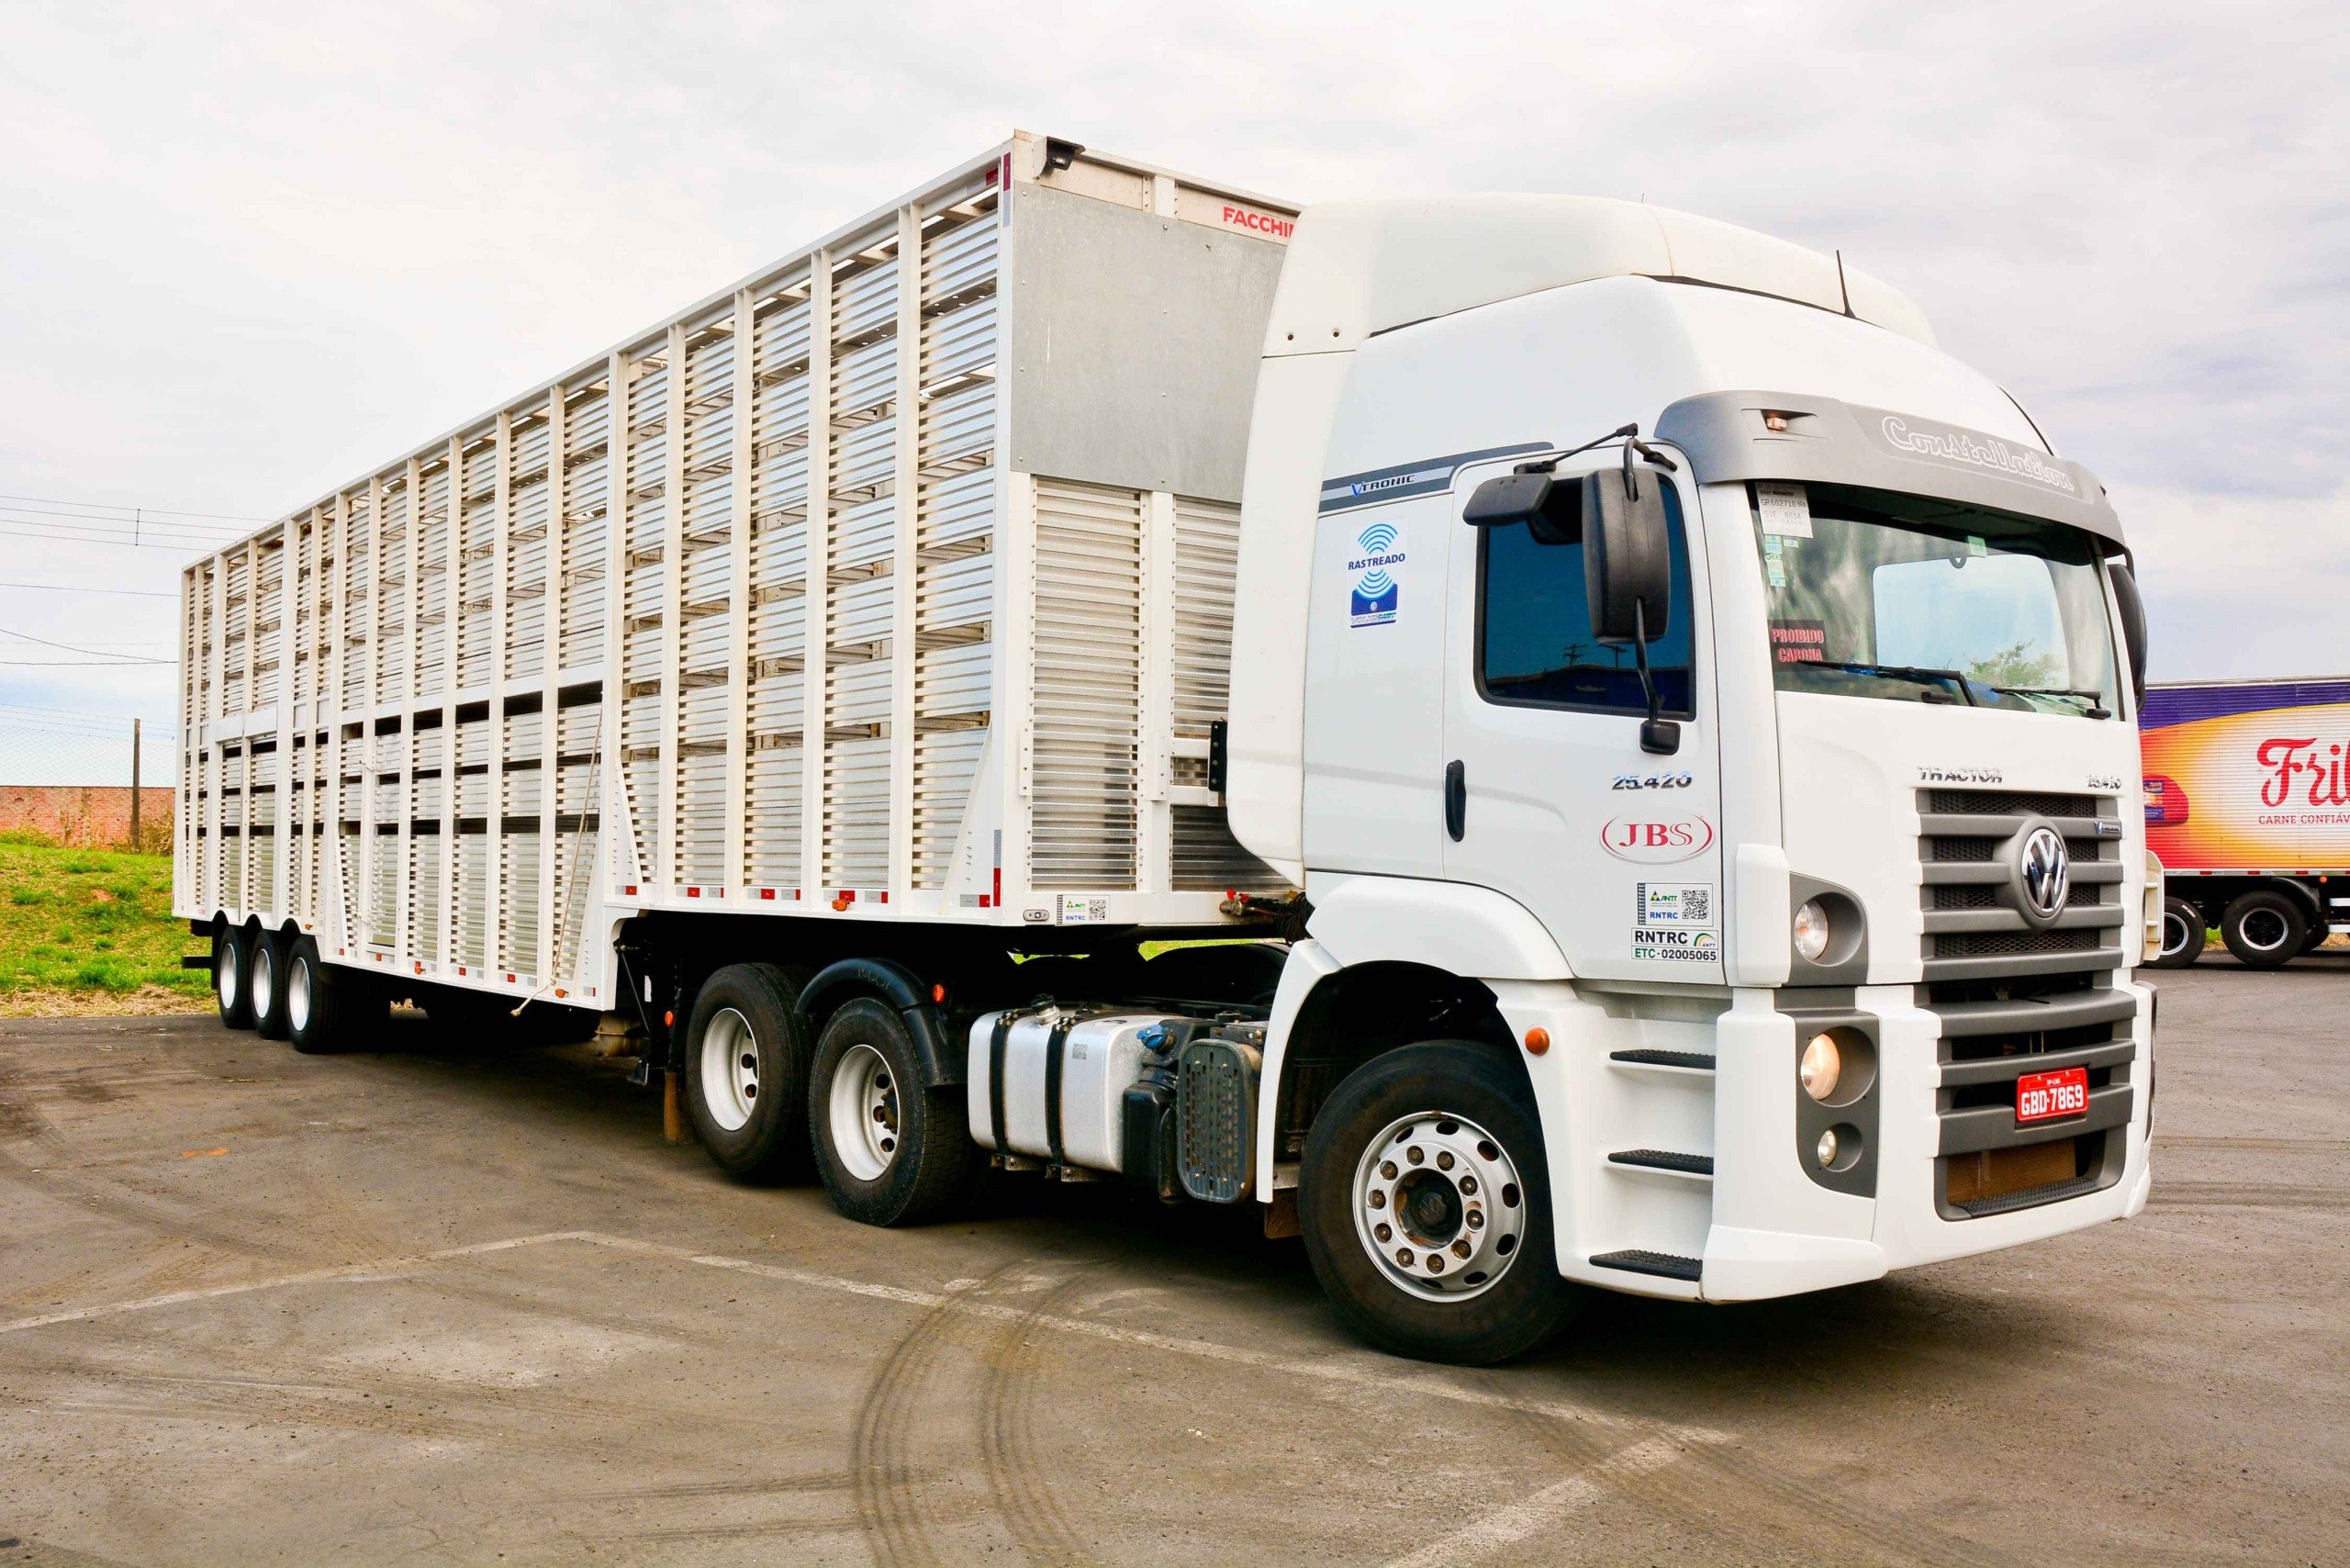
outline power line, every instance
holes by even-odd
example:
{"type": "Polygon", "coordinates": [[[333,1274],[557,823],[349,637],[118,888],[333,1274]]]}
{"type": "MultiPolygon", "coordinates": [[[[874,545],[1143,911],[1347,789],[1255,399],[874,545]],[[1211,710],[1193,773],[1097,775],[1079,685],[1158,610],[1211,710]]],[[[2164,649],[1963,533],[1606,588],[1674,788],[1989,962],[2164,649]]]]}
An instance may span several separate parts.
{"type": "Polygon", "coordinates": [[[181,595],[162,590],[142,590],[73,585],[58,585],[0,581],[0,589],[37,589],[40,590],[178,599],[181,595]]]}
{"type": "Polygon", "coordinates": [[[76,544],[107,544],[129,547],[159,548],[175,550],[185,554],[207,554],[213,552],[200,542],[179,540],[151,541],[129,538],[88,537],[44,532],[24,532],[0,528],[0,536],[26,538],[50,543],[65,543],[76,544]]]}
{"type": "Polygon", "coordinates": [[[214,532],[215,526],[168,522],[137,522],[130,519],[67,518],[0,506],[0,519],[15,526],[133,538],[153,537],[165,540],[185,540],[196,542],[233,541],[246,536],[253,531],[223,529],[214,532]]]}
{"type": "Polygon", "coordinates": [[[248,522],[266,522],[277,521],[270,518],[247,516],[242,514],[221,514],[151,507],[129,507],[101,503],[87,503],[50,498],[0,494],[0,500],[78,508],[93,510],[110,510],[127,515],[135,512],[248,522]]]}
{"type": "Polygon", "coordinates": [[[0,634],[72,653],[96,655],[103,658],[110,657],[132,664],[176,664],[178,660],[146,657],[142,655],[105,655],[99,650],[65,644],[0,627],[0,634]]]}
{"type": "Polygon", "coordinates": [[[0,666],[39,668],[70,667],[98,667],[120,669],[132,669],[175,665],[177,660],[144,660],[127,663],[106,659],[43,661],[0,659],[0,666]]]}

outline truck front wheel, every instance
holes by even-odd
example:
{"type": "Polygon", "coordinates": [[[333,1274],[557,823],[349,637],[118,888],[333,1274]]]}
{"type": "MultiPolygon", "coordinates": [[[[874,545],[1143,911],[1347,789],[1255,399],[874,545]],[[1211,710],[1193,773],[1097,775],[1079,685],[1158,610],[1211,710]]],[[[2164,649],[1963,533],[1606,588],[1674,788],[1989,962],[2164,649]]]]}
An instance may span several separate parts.
{"type": "Polygon", "coordinates": [[[808,1053],[793,1007],[797,991],[779,966],[750,962],[720,969],[699,990],[689,1022],[685,1054],[688,1112],[699,1140],[714,1162],[732,1175],[746,1180],[771,1179],[791,1173],[803,1160],[808,1053]]]}
{"type": "Polygon", "coordinates": [[[968,1188],[978,1150],[969,1134],[966,1103],[959,1088],[926,1089],[907,1027],[893,1007],[869,997],[845,1002],[831,1016],[819,1041],[810,1094],[810,1133],[820,1177],[841,1215],[878,1226],[914,1223],[934,1215],[968,1188]]]}
{"type": "Polygon", "coordinates": [[[1504,1052],[1473,1042],[1428,1042],[1377,1057],[1345,1079],[1315,1116],[1304,1151],[1298,1206],[1309,1258],[1343,1325],[1360,1338],[1397,1354],[1470,1364],[1497,1362],[1533,1348],[1565,1323],[1580,1293],[1559,1274],[1554,1249],[1543,1143],[1536,1113],[1517,1066],[1504,1052]]]}
{"type": "Polygon", "coordinates": [[[2152,965],[2163,969],[2180,969],[2193,965],[2201,955],[2205,945],[2206,923],[2201,909],[2186,899],[2174,896],[2165,898],[2161,930],[2161,947],[2152,965]]]}
{"type": "Polygon", "coordinates": [[[2254,890],[2232,901],[2221,914],[2221,937],[2232,954],[2247,968],[2266,969],[2279,967],[2301,952],[2311,925],[2302,906],[2288,895],[2267,890],[2254,890]]]}

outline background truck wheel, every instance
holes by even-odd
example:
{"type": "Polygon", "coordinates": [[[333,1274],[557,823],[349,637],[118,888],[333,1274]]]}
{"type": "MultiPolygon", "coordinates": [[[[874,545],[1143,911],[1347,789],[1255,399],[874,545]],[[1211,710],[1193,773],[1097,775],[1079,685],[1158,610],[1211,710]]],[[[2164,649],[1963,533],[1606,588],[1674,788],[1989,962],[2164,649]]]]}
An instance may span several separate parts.
{"type": "Polygon", "coordinates": [[[934,1215],[969,1188],[978,1152],[968,1130],[967,1103],[960,1089],[925,1089],[907,1027],[893,1008],[875,999],[860,998],[843,1004],[827,1022],[818,1047],[810,1095],[810,1132],[820,1176],[840,1214],[863,1223],[883,1226],[914,1223],[934,1215]]]}
{"type": "Polygon", "coordinates": [[[361,992],[363,982],[323,966],[314,940],[307,935],[297,938],[283,956],[283,991],[286,1037],[297,1052],[319,1055],[352,1045],[364,1009],[361,992]]]}
{"type": "Polygon", "coordinates": [[[242,934],[229,927],[216,928],[213,937],[212,958],[213,981],[219,1019],[226,1027],[239,1029],[252,1027],[246,952],[242,934]]]}
{"type": "Polygon", "coordinates": [[[2221,937],[2232,953],[2247,968],[2276,969],[2301,952],[2310,924],[2306,912],[2294,899],[2274,890],[2254,890],[2232,900],[2222,913],[2221,925],[2221,937]]]}
{"type": "Polygon", "coordinates": [[[686,1098],[688,1114],[699,1141],[713,1161],[730,1174],[744,1180],[769,1180],[794,1172],[804,1165],[808,1052],[793,1006],[798,989],[782,968],[767,964],[737,964],[720,969],[698,993],[685,1039],[686,1098]]]}
{"type": "Polygon", "coordinates": [[[1315,1271],[1347,1328],[1372,1344],[1398,1354],[1472,1364],[1495,1362],[1527,1351],[1563,1325],[1578,1302],[1578,1290],[1559,1276],[1554,1250],[1543,1144],[1531,1099],[1515,1062],[1491,1047],[1470,1042],[1432,1042],[1409,1046],[1372,1059],[1345,1079],[1315,1116],[1305,1148],[1298,1204],[1304,1238],[1315,1271]]]}
{"type": "Polygon", "coordinates": [[[2162,926],[2162,946],[2152,967],[2178,969],[2194,964],[2205,947],[2207,925],[2201,910],[2189,901],[2177,897],[2165,898],[2162,926]]]}
{"type": "Polygon", "coordinates": [[[285,962],[288,945],[279,936],[264,930],[249,934],[247,969],[250,1005],[255,1032],[264,1039],[282,1040],[287,1038],[285,962]]]}

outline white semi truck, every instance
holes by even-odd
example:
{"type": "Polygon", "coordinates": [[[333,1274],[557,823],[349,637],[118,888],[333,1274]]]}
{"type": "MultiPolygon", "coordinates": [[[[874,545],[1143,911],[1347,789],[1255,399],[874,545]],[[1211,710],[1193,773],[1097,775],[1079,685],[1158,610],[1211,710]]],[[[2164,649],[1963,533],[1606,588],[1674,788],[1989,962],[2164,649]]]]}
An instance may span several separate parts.
{"type": "Polygon", "coordinates": [[[812,1164],[842,1213],[875,1225],[917,1221],[965,1198],[988,1167],[1129,1183],[1165,1201],[1262,1204],[1269,1233],[1299,1234],[1346,1324],[1402,1353],[1491,1361],[1540,1341],[1589,1287],[1719,1303],[1812,1291],[2136,1214],[2147,1199],[2154,997],[2132,980],[2148,900],[2135,722],[2144,632],[2120,528],[2101,489],[1994,383],[1942,353],[1910,302],[1837,258],[1645,204],[1543,196],[1290,205],[1026,133],[188,568],[175,909],[207,937],[223,1019],[319,1051],[356,1040],[397,999],[467,1027],[632,1053],[720,1166],[747,1178],[812,1164]]]}

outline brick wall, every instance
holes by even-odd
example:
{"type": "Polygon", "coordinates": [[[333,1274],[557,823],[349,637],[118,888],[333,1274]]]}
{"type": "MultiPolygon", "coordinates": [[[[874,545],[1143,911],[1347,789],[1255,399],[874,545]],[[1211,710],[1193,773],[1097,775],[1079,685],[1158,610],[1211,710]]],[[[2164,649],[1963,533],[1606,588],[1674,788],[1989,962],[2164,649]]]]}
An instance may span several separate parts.
{"type": "MultiPolygon", "coordinates": [[[[0,786],[0,831],[32,831],[62,844],[78,846],[117,847],[128,845],[131,790],[128,786],[0,786]]],[[[172,838],[173,790],[169,787],[151,787],[140,790],[142,846],[154,851],[168,848],[172,838]]]]}

